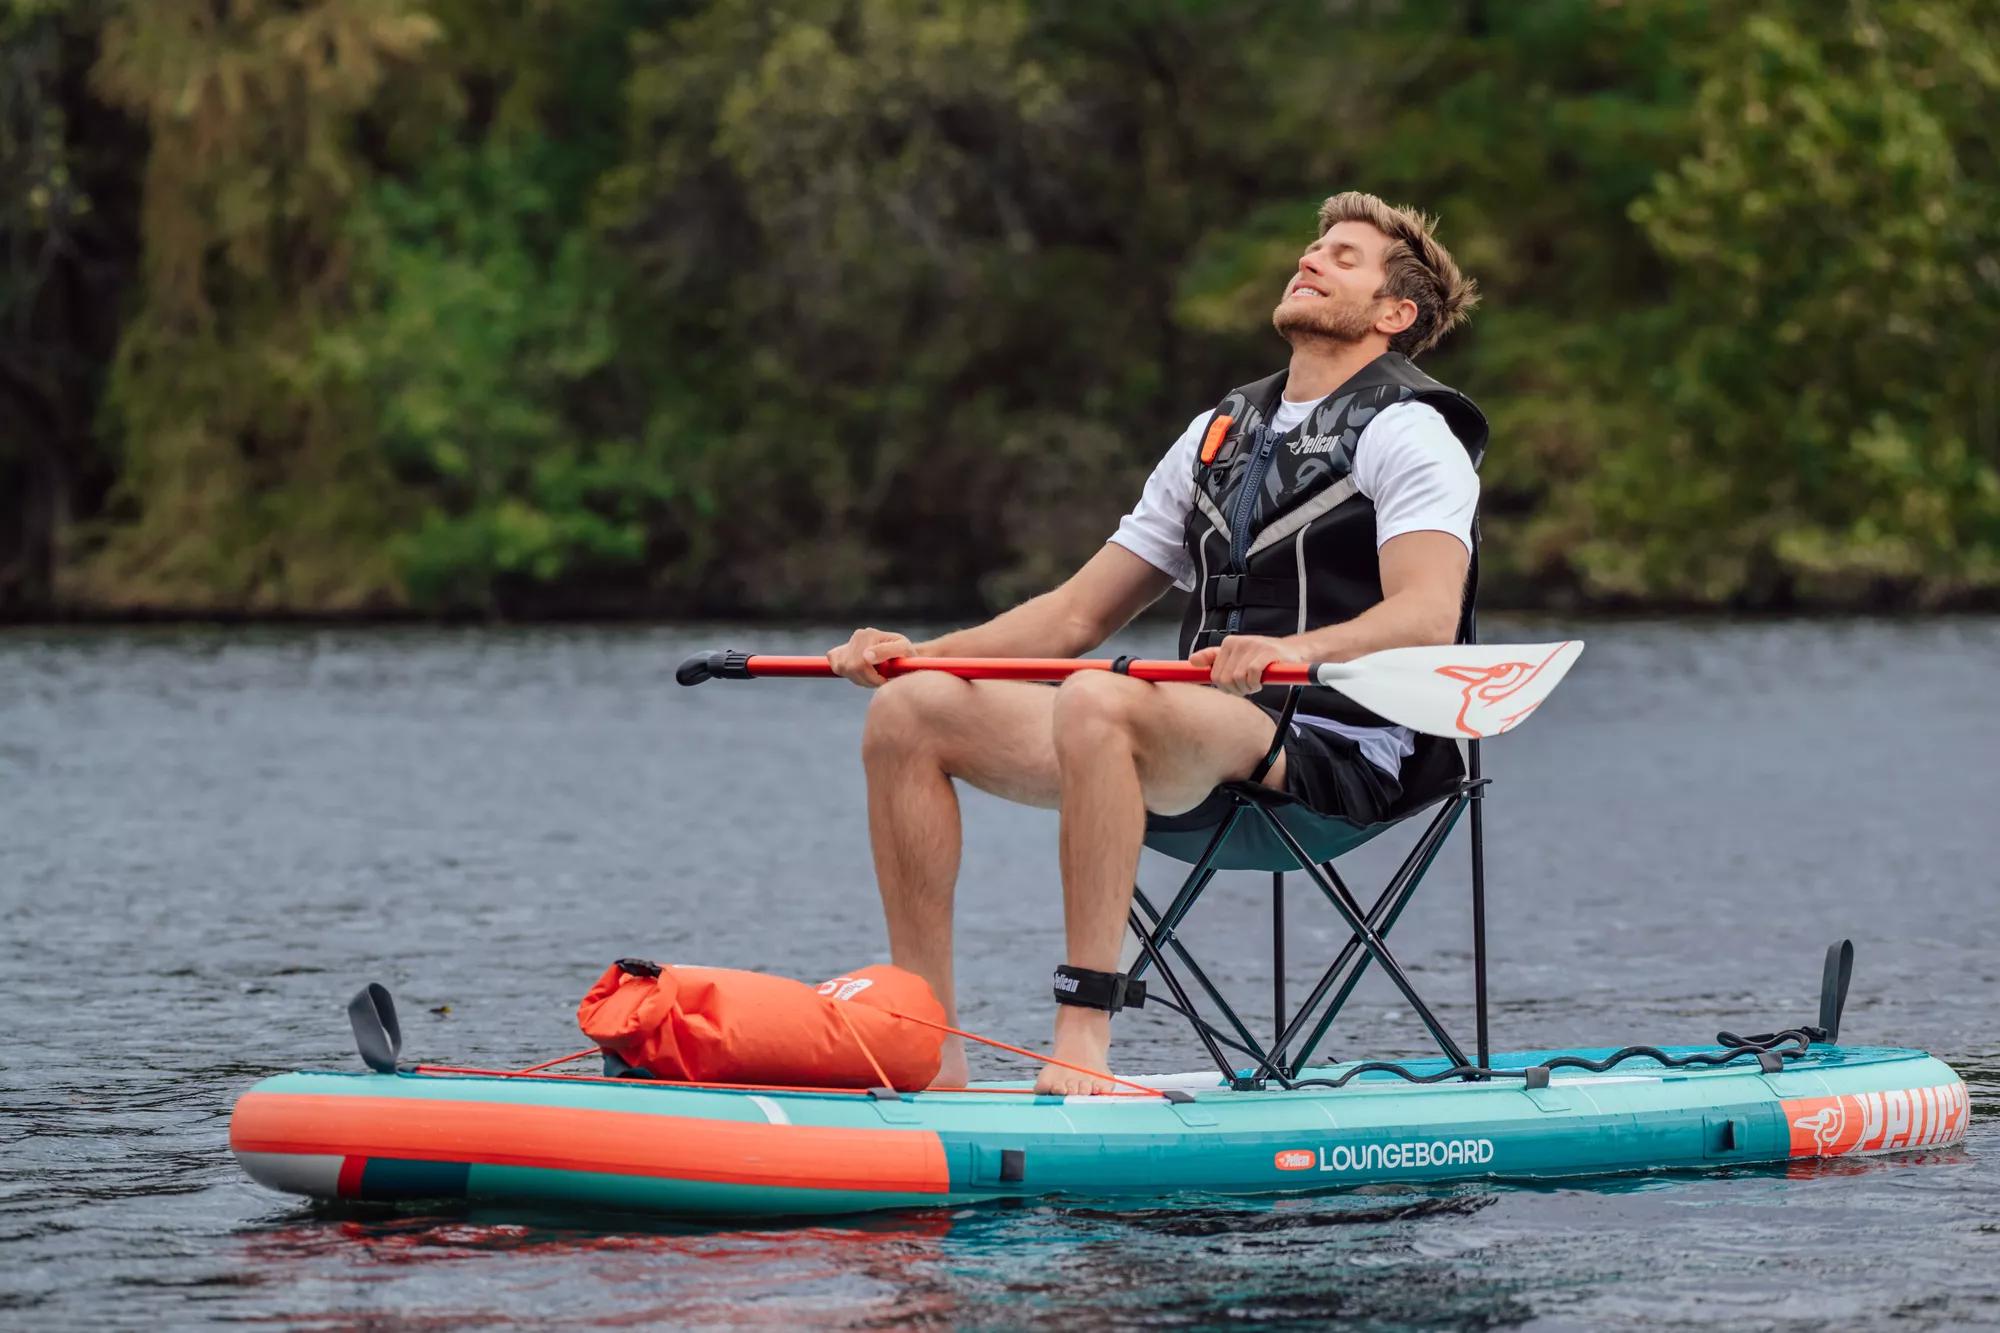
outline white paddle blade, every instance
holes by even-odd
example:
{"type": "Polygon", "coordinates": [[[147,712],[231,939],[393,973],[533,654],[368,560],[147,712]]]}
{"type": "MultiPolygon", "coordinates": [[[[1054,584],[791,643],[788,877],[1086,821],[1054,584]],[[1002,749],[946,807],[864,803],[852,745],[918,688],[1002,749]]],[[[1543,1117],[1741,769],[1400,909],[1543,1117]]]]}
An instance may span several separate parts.
{"type": "Polygon", "coordinates": [[[1515,728],[1546,699],[1584,650],[1583,641],[1533,645],[1465,645],[1388,649],[1347,662],[1315,665],[1315,679],[1392,722],[1426,734],[1463,740],[1495,736],[1515,728]]]}

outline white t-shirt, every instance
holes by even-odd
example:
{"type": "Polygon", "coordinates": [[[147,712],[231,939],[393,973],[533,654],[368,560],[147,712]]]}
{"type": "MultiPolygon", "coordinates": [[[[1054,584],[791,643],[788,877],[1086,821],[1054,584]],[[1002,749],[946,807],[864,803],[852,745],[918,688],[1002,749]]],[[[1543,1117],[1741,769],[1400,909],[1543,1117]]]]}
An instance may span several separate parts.
{"type": "MultiPolygon", "coordinates": [[[[1386,407],[1366,424],[1356,444],[1353,477],[1358,492],[1374,502],[1378,546],[1403,533],[1428,530],[1450,532],[1471,550],[1471,530],[1479,495],[1479,478],[1465,450],[1437,410],[1416,401],[1386,407]]],[[[1110,539],[1168,575],[1184,590],[1193,590],[1197,571],[1183,544],[1187,516],[1194,504],[1196,456],[1210,411],[1197,415],[1151,473],[1140,499],[1110,539]]],[[[1413,734],[1406,728],[1357,726],[1319,717],[1301,717],[1296,720],[1353,738],[1365,757],[1391,776],[1399,775],[1401,760],[1414,750],[1413,734]]],[[[1323,399],[1300,402],[1282,399],[1269,428],[1282,436],[1304,421],[1323,399]]]]}

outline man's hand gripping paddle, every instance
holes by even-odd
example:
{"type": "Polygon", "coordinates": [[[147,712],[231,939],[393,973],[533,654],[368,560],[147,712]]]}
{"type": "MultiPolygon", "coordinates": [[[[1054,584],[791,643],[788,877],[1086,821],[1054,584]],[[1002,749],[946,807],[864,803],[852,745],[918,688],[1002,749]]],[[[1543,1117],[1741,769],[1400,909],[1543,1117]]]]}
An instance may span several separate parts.
{"type": "MultiPolygon", "coordinates": [[[[1339,663],[1272,663],[1261,676],[1265,686],[1320,685],[1336,691],[1387,720],[1425,734],[1461,740],[1495,736],[1515,728],[1545,700],[1583,652],[1582,640],[1530,645],[1479,644],[1390,649],[1339,663]]],[[[922,671],[940,671],[966,679],[1058,681],[1082,671],[1115,670],[1140,680],[1207,684],[1209,670],[1183,661],[906,657],[878,664],[877,669],[886,678],[922,671]]],[[[751,655],[733,651],[713,651],[690,656],[675,672],[680,685],[694,685],[710,679],[830,678],[834,675],[825,657],[751,655]]]]}

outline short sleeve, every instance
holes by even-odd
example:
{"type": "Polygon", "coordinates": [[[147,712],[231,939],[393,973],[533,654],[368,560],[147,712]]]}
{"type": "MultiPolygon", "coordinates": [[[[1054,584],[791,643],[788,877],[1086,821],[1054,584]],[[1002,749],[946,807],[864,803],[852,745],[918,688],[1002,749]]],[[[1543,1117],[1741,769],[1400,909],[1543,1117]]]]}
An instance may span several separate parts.
{"type": "Polygon", "coordinates": [[[1210,412],[1197,415],[1153,470],[1134,509],[1123,518],[1109,541],[1124,547],[1172,578],[1183,591],[1194,588],[1195,568],[1185,549],[1185,523],[1194,503],[1194,473],[1198,441],[1210,412]]]}
{"type": "Polygon", "coordinates": [[[1403,402],[1385,409],[1367,426],[1357,444],[1354,477],[1357,489],[1375,503],[1377,548],[1395,536],[1414,531],[1448,531],[1472,550],[1472,529],[1480,492],[1479,477],[1466,451],[1438,411],[1423,403],[1403,402]]]}

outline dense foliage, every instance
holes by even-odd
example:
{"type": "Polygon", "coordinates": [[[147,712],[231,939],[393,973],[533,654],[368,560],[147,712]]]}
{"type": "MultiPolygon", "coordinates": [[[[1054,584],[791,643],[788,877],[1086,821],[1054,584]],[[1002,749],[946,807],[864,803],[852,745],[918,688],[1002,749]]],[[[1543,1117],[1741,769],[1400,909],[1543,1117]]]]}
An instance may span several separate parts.
{"type": "Polygon", "coordinates": [[[1496,423],[1485,510],[1493,586],[1511,604],[1934,605],[1993,601],[2000,593],[2000,51],[1986,0],[1535,0],[130,0],[0,0],[0,609],[46,611],[897,612],[1004,604],[1056,579],[1100,544],[1177,428],[1227,388],[1280,364],[1267,313],[1325,193],[1362,187],[1443,215],[1442,237],[1484,286],[1486,304],[1426,367],[1481,399],[1496,423]]]}

